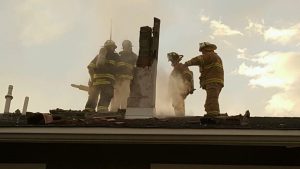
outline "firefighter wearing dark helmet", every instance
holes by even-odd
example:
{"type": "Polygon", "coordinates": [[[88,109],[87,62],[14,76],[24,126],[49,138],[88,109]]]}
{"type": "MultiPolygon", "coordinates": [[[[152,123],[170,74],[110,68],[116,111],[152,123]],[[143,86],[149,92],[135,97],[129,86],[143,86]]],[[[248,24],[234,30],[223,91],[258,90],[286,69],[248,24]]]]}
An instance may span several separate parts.
{"type": "Polygon", "coordinates": [[[219,99],[219,95],[224,85],[224,73],[222,61],[221,59],[215,51],[217,48],[217,46],[208,42],[202,42],[204,43],[200,43],[200,46],[199,51],[202,52],[202,55],[196,57],[186,62],[185,61],[185,66],[199,66],[201,75],[200,78],[200,86],[205,90],[207,94],[206,101],[204,106],[208,116],[216,116],[220,115],[220,111],[218,99],[219,99]]]}
{"type": "Polygon", "coordinates": [[[169,90],[168,92],[170,97],[172,101],[172,105],[174,109],[175,115],[179,117],[185,116],[185,103],[184,101],[188,95],[193,93],[194,89],[193,75],[192,71],[191,71],[181,63],[180,62],[183,56],[173,52],[167,54],[168,56],[168,60],[172,63],[173,69],[169,78],[169,90]]]}
{"type": "Polygon", "coordinates": [[[89,89],[89,95],[88,100],[85,107],[85,111],[90,112],[95,112],[97,106],[97,113],[103,113],[108,112],[108,107],[110,103],[113,96],[114,89],[113,87],[115,83],[117,70],[116,65],[119,59],[119,55],[114,51],[117,47],[114,41],[110,40],[107,40],[104,45],[100,50],[99,54],[94,58],[88,66],[90,76],[89,89]],[[99,95],[102,97],[98,100],[99,95]]]}

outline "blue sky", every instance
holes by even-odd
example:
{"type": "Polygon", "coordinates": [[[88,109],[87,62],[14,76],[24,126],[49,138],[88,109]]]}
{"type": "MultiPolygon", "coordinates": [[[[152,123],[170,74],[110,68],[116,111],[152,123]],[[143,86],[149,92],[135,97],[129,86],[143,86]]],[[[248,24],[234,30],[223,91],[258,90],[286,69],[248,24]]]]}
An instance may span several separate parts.
{"type": "MultiPolygon", "coordinates": [[[[5,97],[9,83],[14,85],[14,98],[12,104],[12,109],[21,109],[25,96],[30,96],[29,111],[47,112],[51,109],[59,107],[66,109],[83,109],[87,96],[86,92],[78,91],[70,87],[70,83],[87,84],[88,76],[86,66],[109,36],[109,29],[110,19],[113,19],[113,38],[119,47],[123,39],[130,39],[135,46],[134,50],[138,53],[138,46],[139,26],[152,25],[153,17],[161,18],[161,33],[159,57],[157,108],[159,112],[172,115],[171,109],[164,92],[167,86],[165,79],[172,70],[166,58],[167,52],[174,51],[184,55],[184,61],[198,55],[198,43],[204,41],[215,43],[218,47],[217,53],[222,57],[225,69],[225,85],[220,97],[221,112],[232,114],[244,113],[248,108],[254,116],[300,116],[297,111],[300,107],[299,86],[300,69],[298,65],[300,61],[300,17],[299,12],[300,1],[294,0],[281,1],[277,0],[253,1],[229,0],[225,1],[217,0],[212,1],[192,0],[185,1],[173,0],[85,0],[2,0],[0,4],[0,18],[1,22],[0,35],[0,97],[0,109],[4,108],[5,97]]],[[[204,109],[205,91],[199,89],[198,80],[198,68],[195,66],[194,70],[196,91],[194,95],[188,96],[186,108],[188,115],[204,115],[204,109]]]]}

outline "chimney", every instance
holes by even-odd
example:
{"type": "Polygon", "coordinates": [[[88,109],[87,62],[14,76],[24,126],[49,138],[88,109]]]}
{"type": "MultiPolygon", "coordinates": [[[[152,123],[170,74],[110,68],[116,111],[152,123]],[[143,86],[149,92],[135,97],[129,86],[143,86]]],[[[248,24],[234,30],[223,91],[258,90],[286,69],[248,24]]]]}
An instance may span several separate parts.
{"type": "Polygon", "coordinates": [[[29,99],[29,97],[25,97],[24,103],[23,107],[22,114],[25,115],[27,111],[29,99]]]}
{"type": "Polygon", "coordinates": [[[128,107],[126,113],[126,118],[150,118],[154,116],[156,110],[155,102],[156,104],[156,87],[157,67],[158,59],[159,41],[160,25],[160,21],[158,18],[154,18],[154,24],[153,28],[146,26],[140,28],[139,47],[139,54],[136,66],[134,70],[134,77],[131,83],[132,89],[130,93],[130,97],[128,99],[128,107]]]}
{"type": "Polygon", "coordinates": [[[4,113],[9,113],[11,101],[13,98],[12,94],[13,86],[11,85],[9,85],[8,90],[8,92],[6,96],[5,97],[6,101],[5,104],[4,113]]]}

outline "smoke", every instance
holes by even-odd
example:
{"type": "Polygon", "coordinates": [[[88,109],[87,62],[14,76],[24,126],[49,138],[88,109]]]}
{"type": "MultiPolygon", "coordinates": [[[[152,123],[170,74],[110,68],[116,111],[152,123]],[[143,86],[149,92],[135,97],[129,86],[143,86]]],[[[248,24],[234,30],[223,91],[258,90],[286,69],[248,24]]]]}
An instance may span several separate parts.
{"type": "Polygon", "coordinates": [[[161,69],[158,70],[158,71],[156,83],[156,115],[159,116],[172,116],[176,115],[174,113],[173,107],[172,109],[171,99],[168,95],[168,83],[169,75],[165,70],[161,69]]]}
{"type": "Polygon", "coordinates": [[[174,101],[174,103],[180,103],[182,98],[181,96],[183,92],[184,94],[188,88],[187,83],[186,85],[181,77],[182,76],[172,76],[170,79],[170,73],[167,73],[165,70],[159,69],[157,78],[156,89],[156,115],[159,116],[165,116],[163,117],[170,116],[175,116],[174,110],[172,105],[172,101],[174,101]],[[169,81],[171,81],[171,86],[169,86],[169,81]]]}

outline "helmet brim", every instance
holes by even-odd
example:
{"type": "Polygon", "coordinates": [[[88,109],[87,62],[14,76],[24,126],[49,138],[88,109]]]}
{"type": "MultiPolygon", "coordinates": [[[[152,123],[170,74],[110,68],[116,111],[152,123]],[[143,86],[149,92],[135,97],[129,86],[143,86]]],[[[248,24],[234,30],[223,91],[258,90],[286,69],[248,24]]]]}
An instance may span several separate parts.
{"type": "Polygon", "coordinates": [[[116,48],[118,47],[115,45],[105,45],[101,47],[108,47],[112,46],[116,48]]]}
{"type": "Polygon", "coordinates": [[[217,46],[214,44],[210,44],[208,45],[207,45],[203,47],[200,48],[199,51],[208,50],[208,51],[212,51],[217,49],[217,46]]]}

